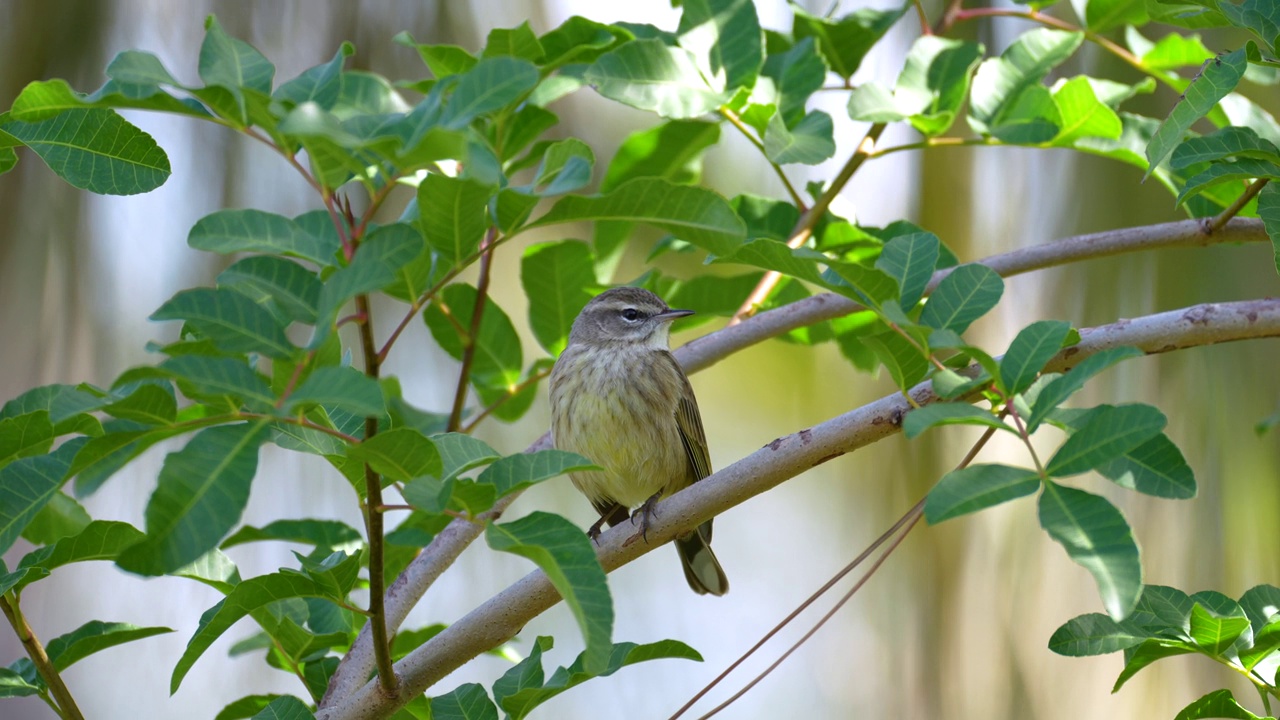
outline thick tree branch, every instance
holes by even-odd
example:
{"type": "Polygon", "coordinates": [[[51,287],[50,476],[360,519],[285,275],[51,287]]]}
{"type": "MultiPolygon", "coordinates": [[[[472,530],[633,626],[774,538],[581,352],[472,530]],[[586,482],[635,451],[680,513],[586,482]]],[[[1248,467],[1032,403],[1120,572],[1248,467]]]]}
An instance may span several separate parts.
{"type": "MultiPolygon", "coordinates": [[[[1000,254],[981,261],[1005,277],[1076,261],[1150,249],[1201,246],[1226,242],[1261,242],[1267,239],[1261,220],[1235,218],[1211,236],[1204,235],[1197,221],[1191,220],[1083,235],[1000,254]]],[[[841,296],[824,293],[760,314],[691,342],[673,351],[688,373],[697,372],[742,349],[801,327],[834,318],[862,309],[859,305],[841,296]]],[[[455,520],[415,559],[389,589],[386,604],[386,621],[390,632],[395,630],[430,586],[483,531],[483,523],[455,520]]],[[[364,684],[375,663],[367,626],[334,674],[321,708],[337,707],[349,695],[364,684]]],[[[551,446],[545,434],[526,451],[531,452],[551,446]]],[[[930,282],[930,291],[950,271],[939,271],[930,282]]],[[[493,511],[503,512],[515,496],[507,496],[493,511]]]]}
{"type": "MultiPolygon", "coordinates": [[[[772,442],[661,503],[648,531],[650,542],[643,542],[626,523],[601,534],[599,559],[606,572],[614,570],[717,515],[813,467],[898,432],[902,418],[911,407],[900,392],[772,442]]],[[[1081,343],[1060,352],[1048,365],[1045,371],[1061,371],[1104,349],[1124,345],[1135,346],[1150,354],[1229,341],[1280,336],[1280,298],[1230,303],[1204,304],[1080,331],[1081,343]]],[[[405,700],[423,692],[464,663],[515,635],[525,624],[561,599],[542,571],[534,571],[483,604],[396,664],[396,670],[403,682],[405,700]]],[[[380,695],[375,683],[367,683],[342,704],[317,716],[323,720],[371,720],[388,715],[396,706],[380,695]]],[[[916,386],[908,394],[921,406],[937,400],[929,381],[916,386]]]]}

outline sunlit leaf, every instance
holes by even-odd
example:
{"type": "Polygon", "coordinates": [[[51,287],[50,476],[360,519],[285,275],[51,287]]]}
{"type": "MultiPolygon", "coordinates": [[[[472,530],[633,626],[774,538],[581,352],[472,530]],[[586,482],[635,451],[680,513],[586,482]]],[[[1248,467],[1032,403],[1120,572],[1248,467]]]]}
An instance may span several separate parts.
{"type": "Polygon", "coordinates": [[[1128,524],[1119,511],[1105,498],[1047,481],[1039,502],[1039,516],[1041,525],[1051,537],[1062,545],[1072,560],[1089,571],[1097,583],[1104,607],[1113,619],[1122,620],[1132,612],[1142,592],[1141,567],[1138,548],[1128,524]]]}
{"type": "Polygon", "coordinates": [[[925,515],[930,524],[978,511],[1004,502],[1031,494],[1040,488],[1041,482],[1039,475],[1035,470],[1010,466],[977,464],[949,472],[941,478],[927,496],[925,507],[925,515]]]}

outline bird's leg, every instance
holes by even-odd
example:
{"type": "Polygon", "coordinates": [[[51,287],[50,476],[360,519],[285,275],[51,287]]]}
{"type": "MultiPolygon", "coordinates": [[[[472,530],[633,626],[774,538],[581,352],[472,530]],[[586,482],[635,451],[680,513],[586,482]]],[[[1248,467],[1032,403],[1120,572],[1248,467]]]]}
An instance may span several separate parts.
{"type": "Polygon", "coordinates": [[[586,533],[589,538],[598,545],[598,538],[602,531],[602,529],[608,518],[607,516],[603,516],[598,520],[588,529],[586,533]]]}
{"type": "Polygon", "coordinates": [[[588,537],[598,545],[598,538],[606,522],[610,526],[616,525],[628,517],[627,508],[616,502],[606,499],[593,501],[593,505],[600,515],[600,519],[587,530],[588,537]]]}
{"type": "Polygon", "coordinates": [[[661,490],[645,501],[631,516],[631,521],[633,525],[638,515],[641,519],[641,534],[647,544],[647,531],[650,524],[651,518],[657,517],[655,509],[656,504],[663,494],[661,490]]]}

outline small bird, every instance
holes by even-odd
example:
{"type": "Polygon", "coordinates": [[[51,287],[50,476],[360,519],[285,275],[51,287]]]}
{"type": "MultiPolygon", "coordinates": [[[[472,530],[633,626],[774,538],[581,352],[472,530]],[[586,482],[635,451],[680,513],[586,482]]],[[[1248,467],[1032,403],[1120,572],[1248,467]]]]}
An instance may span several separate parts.
{"type": "MultiPolygon", "coordinates": [[[[605,522],[612,526],[638,514],[644,534],[656,502],[711,474],[709,454],[697,403],[687,378],[669,349],[670,322],[693,312],[671,309],[656,295],[642,288],[617,287],[606,291],[589,302],[573,322],[566,348],[557,361],[549,379],[553,442],[557,448],[586,456],[604,470],[570,472],[572,483],[585,494],[602,517],[587,532],[594,540],[605,522]]],[[[724,595],[728,590],[728,580],[711,548],[712,520],[674,541],[690,588],[700,594],[724,595]]]]}

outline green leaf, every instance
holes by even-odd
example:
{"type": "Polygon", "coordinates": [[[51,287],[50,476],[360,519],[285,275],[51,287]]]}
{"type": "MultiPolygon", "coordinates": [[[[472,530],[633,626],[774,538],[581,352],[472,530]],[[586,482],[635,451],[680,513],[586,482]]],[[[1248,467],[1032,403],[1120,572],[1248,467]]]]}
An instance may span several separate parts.
{"type": "Polygon", "coordinates": [[[358,295],[384,289],[399,280],[399,271],[422,253],[424,245],[422,236],[411,226],[401,223],[396,223],[377,228],[363,240],[351,264],[334,273],[324,284],[319,297],[316,332],[310,344],[311,349],[319,347],[333,329],[334,318],[345,303],[358,295]]]}
{"type": "Polygon", "coordinates": [[[246,525],[224,541],[220,547],[225,550],[231,547],[252,542],[267,541],[282,541],[307,544],[324,549],[353,549],[363,541],[360,533],[345,523],[335,520],[304,519],[302,520],[277,520],[259,528],[246,525]]]}
{"type": "Polygon", "coordinates": [[[433,697],[430,702],[431,720],[498,720],[498,712],[483,686],[475,683],[467,683],[444,695],[433,697]]]}
{"type": "Polygon", "coordinates": [[[587,288],[598,283],[594,267],[594,257],[589,246],[581,241],[566,240],[558,242],[533,245],[525,249],[521,262],[521,282],[529,302],[529,326],[539,344],[553,356],[558,356],[566,346],[569,332],[577,315],[591,298],[587,288]]]}
{"type": "Polygon", "coordinates": [[[1046,320],[1034,322],[1018,333],[1000,363],[1000,385],[1009,396],[1023,392],[1034,382],[1046,363],[1058,353],[1071,330],[1070,323],[1046,320]]]}
{"type": "Polygon", "coordinates": [[[439,476],[441,480],[447,481],[466,471],[493,461],[501,457],[499,453],[484,442],[469,435],[458,433],[444,433],[430,437],[439,452],[442,463],[442,470],[439,476]]]}
{"type": "Polygon", "coordinates": [[[905,66],[892,93],[885,88],[874,83],[861,84],[850,93],[849,112],[852,119],[889,122],[908,118],[915,129],[930,137],[937,136],[951,127],[968,93],[971,79],[985,48],[979,43],[926,35],[916,39],[908,54],[905,66]]]}
{"type": "Polygon", "coordinates": [[[528,61],[508,56],[483,58],[472,68],[456,76],[456,82],[440,121],[441,125],[450,129],[461,129],[480,116],[508,106],[522,97],[538,83],[539,75],[537,68],[528,61]]]}
{"type": "MultiPolygon", "coordinates": [[[[594,677],[608,676],[625,666],[658,659],[683,659],[701,661],[702,657],[696,650],[681,642],[674,640],[664,640],[642,645],[628,642],[614,644],[604,669],[594,672],[587,670],[585,665],[586,653],[580,654],[570,666],[558,668],[543,685],[541,677],[541,667],[539,663],[536,683],[529,678],[525,687],[515,688],[509,693],[499,693],[499,686],[495,684],[495,698],[513,720],[520,720],[528,716],[531,711],[548,700],[594,677]]],[[[534,658],[532,651],[529,657],[534,658]]]]}
{"type": "Polygon", "coordinates": [[[188,236],[188,244],[191,248],[225,254],[252,252],[287,255],[312,261],[322,266],[331,265],[340,247],[336,232],[320,235],[309,232],[300,222],[275,214],[251,209],[241,210],[221,210],[205,216],[195,223],[188,236]]]}
{"type": "MultiPolygon", "coordinates": [[[[1250,30],[1256,35],[1273,54],[1280,52],[1280,9],[1267,0],[1245,0],[1239,4],[1232,2],[1218,3],[1218,9],[1232,25],[1250,30]]],[[[1255,51],[1255,63],[1257,59],[1255,51]]]]}
{"type": "Polygon", "coordinates": [[[209,338],[225,351],[233,353],[261,353],[273,358],[287,358],[296,354],[296,349],[288,339],[279,322],[271,313],[242,293],[219,288],[195,288],[178,292],[151,315],[152,320],[183,320],[209,338]]]}
{"type": "Polygon", "coordinates": [[[1235,700],[1230,690],[1222,689],[1207,694],[1188,705],[1177,714],[1174,720],[1197,720],[1211,718],[1230,718],[1238,720],[1266,720],[1246,709],[1235,700]]]}
{"type": "Polygon", "coordinates": [[[492,187],[472,181],[430,173],[419,186],[417,195],[420,211],[420,229],[430,247],[439,252],[448,264],[455,267],[470,259],[476,252],[488,226],[487,206],[494,191],[492,187]]]}
{"type": "Polygon", "coordinates": [[[580,470],[597,469],[596,465],[586,458],[574,453],[557,450],[544,450],[538,452],[517,454],[501,458],[488,466],[477,478],[477,482],[490,484],[495,487],[499,498],[543,481],[574,471],[580,470]]]}
{"type": "Polygon", "coordinates": [[[1028,432],[1033,432],[1055,408],[1084,386],[1089,379],[1106,369],[1124,360],[1145,355],[1142,350],[1128,346],[1105,349],[1085,359],[1066,373],[1052,381],[1042,388],[1034,403],[1032,414],[1026,419],[1028,432]]]}
{"type": "Polygon", "coordinates": [[[212,15],[205,20],[206,34],[200,50],[198,68],[199,75],[208,87],[223,88],[231,94],[239,113],[231,118],[243,125],[250,124],[249,112],[245,97],[245,90],[253,91],[270,96],[275,68],[262,54],[246,42],[228,36],[212,15]]]}
{"type": "Polygon", "coordinates": [[[1045,472],[1055,477],[1064,477],[1089,471],[1141,445],[1159,434],[1166,424],[1166,418],[1156,407],[1140,404],[1116,406],[1102,405],[1090,412],[1084,425],[1068,438],[1048,462],[1045,472]]]}
{"type": "Polygon", "coordinates": [[[140,385],[126,397],[103,407],[104,412],[118,418],[150,425],[171,425],[175,422],[177,414],[176,401],[172,387],[166,382],[162,384],[147,383],[140,385]]]}
{"type": "Polygon", "coordinates": [[[1235,88],[1243,77],[1247,63],[1245,47],[1233,52],[1208,61],[1202,71],[1183,92],[1183,98],[1159,127],[1147,146],[1145,154],[1149,164],[1144,180],[1181,142],[1186,133],[1195,122],[1210,112],[1218,102],[1235,88]]]}
{"type": "Polygon", "coordinates": [[[37,411],[0,420],[0,467],[14,460],[47,453],[52,446],[55,437],[54,428],[47,410],[37,411]]]}
{"type": "Polygon", "coordinates": [[[1139,58],[1142,65],[1152,71],[1164,71],[1187,67],[1198,67],[1216,54],[1206,48],[1198,34],[1186,35],[1175,32],[1171,32],[1153,44],[1140,34],[1133,28],[1126,28],[1126,39],[1131,49],[1139,58]]]}
{"type": "Polygon", "coordinates": [[[788,127],[780,112],[774,114],[769,122],[763,138],[766,157],[772,162],[779,165],[797,163],[817,165],[833,156],[835,151],[833,132],[834,125],[830,116],[823,111],[815,110],[805,115],[792,127],[788,127]]]}
{"type": "Polygon", "coordinates": [[[1262,220],[1267,234],[1271,241],[1275,268],[1280,274],[1280,183],[1269,183],[1260,190],[1257,200],[1257,213],[1262,220]]]}
{"type": "MultiPolygon", "coordinates": [[[[993,135],[1002,127],[1007,126],[1013,129],[1044,116],[1046,99],[1051,106],[1052,99],[1041,83],[1050,71],[1072,55],[1084,39],[1083,33],[1067,32],[1040,28],[1023,33],[997,58],[988,59],[979,66],[973,80],[968,121],[976,132],[993,135]]],[[[1034,122],[1032,134],[1020,134],[1006,140],[1020,142],[1042,142],[1053,138],[1058,133],[1056,128],[1046,137],[1039,137],[1034,122]]]]}
{"type": "Polygon", "coordinates": [[[146,511],[147,536],[144,541],[123,551],[116,562],[122,569],[144,575],[158,575],[168,573],[192,562],[214,548],[239,520],[248,499],[251,484],[257,469],[258,449],[267,436],[265,423],[260,421],[208,428],[197,433],[182,450],[168,455],[161,470],[157,488],[149,500],[146,511]]]}
{"type": "Polygon", "coordinates": [[[1149,20],[1144,0],[1087,0],[1084,14],[1085,26],[1091,30],[1101,33],[1123,25],[1143,25],[1149,20]]]}
{"type": "Polygon", "coordinates": [[[803,115],[809,97],[823,86],[827,73],[827,66],[818,52],[814,38],[805,38],[799,40],[785,52],[769,53],[761,73],[773,81],[776,97],[775,103],[778,111],[787,122],[795,122],[803,115]]]}
{"type": "Polygon", "coordinates": [[[1092,79],[1086,76],[1078,76],[1055,86],[1052,98],[1060,113],[1060,130],[1053,140],[1054,146],[1071,147],[1079,140],[1086,137],[1110,139],[1119,139],[1123,132],[1123,124],[1118,114],[1096,95],[1092,79]]]}
{"type": "Polygon", "coordinates": [[[874,266],[897,280],[900,290],[898,300],[902,308],[909,309],[915,306],[921,298],[937,264],[939,254],[940,242],[935,234],[924,232],[897,236],[885,244],[874,266]]]}
{"type": "MultiPolygon", "coordinates": [[[[929,364],[917,345],[913,345],[900,335],[890,331],[861,338],[862,342],[872,350],[891,375],[896,386],[905,392],[925,377],[929,369],[929,364]]],[[[923,337],[918,337],[917,341],[922,341],[923,337]]]]}
{"type": "MultiPolygon", "coordinates": [[[[33,569],[41,571],[38,575],[42,577],[58,567],[77,562],[114,560],[122,550],[142,540],[143,533],[127,523],[122,522],[98,520],[92,522],[76,535],[65,537],[50,545],[34,550],[23,557],[18,566],[18,570],[33,569]]],[[[19,589],[39,578],[29,575],[15,586],[19,589]]]]}
{"type": "Polygon", "coordinates": [[[866,55],[871,49],[909,8],[910,4],[904,4],[901,8],[884,11],[868,9],[861,9],[834,20],[811,15],[797,7],[793,7],[794,19],[792,33],[797,42],[809,37],[815,38],[820,52],[831,70],[847,81],[853,75],[866,55]]]}
{"type": "Polygon", "coordinates": [[[1188,138],[1175,148],[1169,162],[1170,168],[1177,170],[1185,169],[1198,163],[1211,162],[1236,158],[1247,158],[1266,161],[1277,161],[1280,157],[1280,150],[1271,142],[1258,136],[1253,129],[1247,127],[1227,126],[1207,135],[1188,138]]]}
{"type": "Polygon", "coordinates": [[[1280,164],[1248,158],[1242,158],[1233,162],[1219,162],[1211,164],[1208,168],[1187,179],[1184,187],[1176,200],[1180,204],[1213,186],[1234,181],[1247,181],[1257,178],[1280,179],[1280,164]]]}
{"type": "Polygon", "coordinates": [[[266,256],[254,256],[239,260],[221,273],[216,281],[219,288],[230,288],[247,296],[257,303],[272,302],[291,320],[311,324],[316,321],[316,311],[322,284],[315,274],[293,261],[278,257],[266,256]]]}
{"type": "Polygon", "coordinates": [[[1132,612],[1143,590],[1138,546],[1126,521],[1119,511],[1105,498],[1047,481],[1039,503],[1040,524],[1053,539],[1063,545],[1070,558],[1090,572],[1096,581],[1104,607],[1113,619],[1122,620],[1132,612]]]}
{"type": "Polygon", "coordinates": [[[679,44],[697,57],[706,59],[706,77],[712,79],[715,86],[729,91],[754,85],[764,61],[763,34],[754,4],[749,0],[685,0],[678,30],[679,44]]]}
{"type": "Polygon", "coordinates": [[[1276,615],[1280,612],[1280,588],[1270,585],[1262,584],[1249,589],[1240,598],[1239,604],[1249,619],[1256,634],[1276,619],[1276,615]]]}
{"type": "Polygon", "coordinates": [[[424,475],[440,476],[444,467],[441,458],[432,441],[414,429],[401,427],[382,432],[348,449],[347,456],[352,460],[369,464],[374,470],[391,479],[406,482],[424,475]]]}
{"type": "Polygon", "coordinates": [[[612,647],[613,608],[604,572],[598,563],[592,543],[580,529],[563,517],[542,512],[536,512],[513,522],[487,525],[486,541],[496,550],[513,553],[534,561],[547,575],[572,612],[583,634],[586,646],[583,663],[586,671],[597,673],[607,667],[612,647]]]}
{"type": "Polygon", "coordinates": [[[21,674],[7,668],[0,668],[0,698],[29,696],[41,693],[45,689],[40,685],[32,684],[23,678],[21,674]]]}
{"type": "Polygon", "coordinates": [[[314,720],[315,717],[306,704],[297,698],[290,696],[280,696],[273,699],[264,707],[250,718],[250,720],[314,720]]]}
{"type": "Polygon", "coordinates": [[[294,413],[300,408],[316,405],[337,408],[361,417],[380,416],[387,411],[381,388],[376,380],[349,366],[317,367],[298,388],[289,396],[282,409],[287,413],[294,413]]]}
{"type": "Polygon", "coordinates": [[[1078,657],[1100,655],[1114,652],[1136,646],[1148,639],[1149,635],[1127,622],[1118,622],[1107,615],[1096,613],[1089,613],[1072,619],[1057,629],[1050,638],[1048,646],[1051,651],[1063,656],[1078,657]]]}
{"type": "Polygon", "coordinates": [[[509,56],[526,59],[532,62],[538,62],[543,56],[544,52],[536,36],[530,27],[527,20],[514,28],[495,28],[489,32],[483,52],[483,57],[494,57],[509,56]]]}
{"type": "Polygon", "coordinates": [[[129,195],[148,192],[162,185],[171,173],[169,161],[165,153],[148,134],[131,124],[110,109],[82,108],[65,110],[48,119],[26,122],[13,119],[7,114],[0,114],[0,131],[16,138],[32,150],[60,177],[75,187],[100,194],[129,195]]]}
{"type": "Polygon", "coordinates": [[[1119,456],[1097,467],[1099,473],[1123,487],[1154,496],[1173,499],[1188,499],[1196,496],[1197,487],[1193,472],[1178,448],[1165,434],[1161,433],[1119,456]]]}
{"type": "Polygon", "coordinates": [[[670,120],[654,127],[631,133],[619,148],[610,162],[600,187],[602,193],[609,193],[630,179],[642,177],[658,177],[680,184],[696,183],[701,176],[703,155],[706,149],[716,144],[720,138],[720,126],[716,123],[694,120],[670,120]]]}
{"type": "Polygon", "coordinates": [[[203,614],[197,629],[188,643],[172,674],[170,687],[171,693],[175,692],[195,662],[211,644],[236,622],[250,613],[279,600],[300,597],[327,598],[326,591],[307,575],[293,571],[284,571],[248,579],[228,589],[226,597],[203,614]]]}
{"type": "Polygon", "coordinates": [[[1153,636],[1189,638],[1189,616],[1194,603],[1187,594],[1175,588],[1156,585],[1145,585],[1137,606],[1126,622],[1142,628],[1153,636]]]}
{"type": "Polygon", "coordinates": [[[547,214],[533,222],[531,228],[566,222],[610,220],[648,223],[717,255],[727,255],[740,245],[745,231],[743,224],[722,196],[702,188],[678,185],[656,178],[638,178],[627,182],[607,194],[592,197],[568,196],[558,201],[547,214]]]}
{"type": "Polygon", "coordinates": [[[456,45],[441,44],[437,45],[416,43],[412,35],[406,31],[402,31],[393,38],[395,43],[408,47],[414,48],[433,75],[440,79],[467,71],[476,65],[477,59],[463,48],[456,45]]]}
{"type": "Polygon", "coordinates": [[[654,112],[661,116],[676,119],[690,119],[714,111],[728,99],[722,88],[710,86],[700,71],[695,56],[684,48],[670,46],[658,39],[642,39],[626,43],[598,58],[586,71],[584,79],[603,96],[633,107],[654,112]]]}
{"type": "Polygon", "coordinates": [[[284,102],[293,107],[311,101],[324,110],[332,110],[338,101],[342,86],[342,70],[346,58],[354,54],[354,46],[349,42],[343,42],[334,56],[329,62],[309,68],[296,77],[280,85],[272,95],[272,100],[284,102]]]}
{"type": "Polygon", "coordinates": [[[1117,692],[1128,679],[1147,666],[1160,659],[1196,652],[1194,648],[1187,643],[1176,640],[1153,639],[1145,641],[1134,649],[1125,653],[1127,657],[1125,666],[1113,686],[1112,693],[1117,692]]]}
{"type": "Polygon", "coordinates": [[[925,517],[930,524],[935,524],[951,518],[981,510],[1014,499],[1031,494],[1040,488],[1041,481],[1035,470],[994,464],[986,465],[979,464],[952,471],[943,476],[928,494],[925,505],[925,517]]]}
{"type": "Polygon", "coordinates": [[[594,153],[587,144],[575,138],[552,142],[544,153],[532,183],[519,189],[544,197],[559,195],[579,189],[590,182],[595,161],[594,153]]]}
{"type": "Polygon", "coordinates": [[[1004,282],[994,270],[979,264],[970,264],[957,267],[943,279],[931,295],[920,317],[922,324],[938,329],[947,329],[962,334],[969,325],[992,309],[999,301],[1004,289],[1004,282]]]}
{"type": "Polygon", "coordinates": [[[198,355],[184,355],[166,359],[159,367],[162,371],[175,377],[184,394],[190,397],[215,399],[228,396],[244,402],[251,407],[266,408],[274,404],[275,398],[266,381],[243,361],[232,358],[202,356],[198,355]]]}
{"type": "Polygon", "coordinates": [[[572,16],[558,27],[541,37],[539,41],[544,50],[543,68],[559,67],[570,62],[590,62],[617,41],[623,38],[630,38],[630,34],[620,28],[604,24],[579,16],[572,16]]]}
{"type": "Polygon", "coordinates": [[[990,411],[965,403],[933,403],[911,410],[904,418],[902,424],[904,433],[908,439],[912,439],[931,427],[958,424],[985,426],[1017,433],[1014,429],[1002,421],[990,411]]]}
{"type": "Polygon", "coordinates": [[[0,469],[0,553],[7,551],[31,521],[59,490],[74,456],[88,439],[84,438],[68,441],[49,454],[29,457],[13,461],[0,469]]]}
{"type": "Polygon", "coordinates": [[[174,631],[164,627],[140,627],[124,623],[103,622],[94,620],[85,624],[73,631],[48,641],[46,649],[49,659],[58,671],[64,670],[80,660],[94,653],[122,644],[174,631]]]}
{"type": "Polygon", "coordinates": [[[1222,616],[1204,607],[1198,602],[1193,606],[1190,616],[1190,635],[1196,645],[1207,653],[1217,656],[1227,651],[1244,632],[1250,628],[1250,622],[1241,609],[1237,614],[1222,616]]]}
{"type": "MultiPolygon", "coordinates": [[[[471,382],[486,403],[492,403],[505,396],[519,383],[523,359],[519,338],[510,319],[494,301],[491,296],[486,295],[477,331],[470,340],[473,345],[471,382]]],[[[470,285],[454,284],[446,287],[437,300],[426,308],[424,319],[437,343],[452,357],[461,360],[464,352],[464,344],[454,323],[470,330],[477,303],[477,290],[470,285]]]]}
{"type": "Polygon", "coordinates": [[[88,413],[106,404],[109,400],[75,386],[54,384],[36,387],[5,403],[0,410],[0,420],[13,418],[42,410],[48,411],[56,435],[60,435],[75,432],[87,433],[86,424],[97,424],[88,413]]]}
{"type": "Polygon", "coordinates": [[[48,545],[81,532],[91,523],[92,519],[84,508],[76,501],[64,493],[58,491],[50,497],[49,501],[32,519],[22,533],[24,539],[36,545],[48,545]]]}

